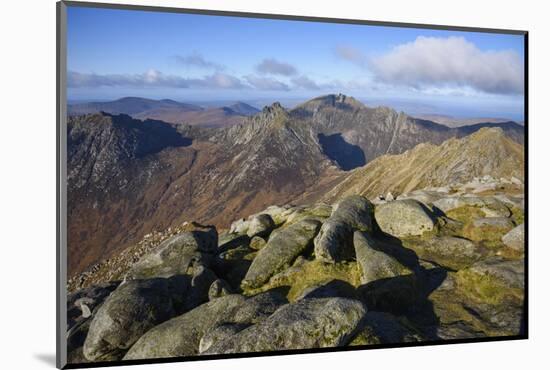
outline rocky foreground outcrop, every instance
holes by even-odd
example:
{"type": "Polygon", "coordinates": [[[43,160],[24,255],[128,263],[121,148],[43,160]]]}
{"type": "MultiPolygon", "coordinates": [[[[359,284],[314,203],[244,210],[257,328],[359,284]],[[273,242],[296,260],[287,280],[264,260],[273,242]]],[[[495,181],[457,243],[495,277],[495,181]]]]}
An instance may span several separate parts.
{"type": "Polygon", "coordinates": [[[70,362],[125,360],[360,345],[516,335],[524,331],[524,269],[523,184],[510,180],[503,186],[473,194],[468,186],[461,189],[446,187],[419,190],[370,200],[358,195],[347,196],[332,204],[319,203],[308,206],[272,206],[245,219],[236,220],[228,231],[192,223],[156,237],[155,242],[127,252],[71,283],[68,301],[68,349],[70,362]]]}

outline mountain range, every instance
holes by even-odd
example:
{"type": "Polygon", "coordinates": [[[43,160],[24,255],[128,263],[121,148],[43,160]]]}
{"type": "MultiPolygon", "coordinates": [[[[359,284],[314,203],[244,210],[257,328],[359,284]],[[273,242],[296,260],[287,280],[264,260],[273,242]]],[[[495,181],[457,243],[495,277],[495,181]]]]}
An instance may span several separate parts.
{"type": "Polygon", "coordinates": [[[206,108],[193,104],[178,102],[169,99],[157,100],[134,97],[126,97],[114,101],[106,102],[96,102],[73,104],[69,104],[68,109],[69,115],[77,115],[104,112],[112,114],[125,114],[140,119],[154,119],[176,124],[182,124],[199,125],[203,127],[218,127],[229,126],[241,122],[244,117],[257,113],[259,110],[243,102],[237,102],[227,106],[206,108]]]}
{"type": "MultiPolygon", "coordinates": [[[[214,129],[202,126],[216,126],[197,121],[175,125],[152,113],[165,109],[172,112],[179,110],[198,116],[211,110],[166,100],[159,101],[160,107],[146,100],[130,101],[125,112],[114,111],[126,104],[72,108],[68,123],[68,137],[69,275],[77,273],[120,250],[154,230],[162,230],[191,220],[227,229],[231,221],[277,204],[314,202],[339,189],[373,180],[371,172],[390,179],[396,190],[408,190],[431,183],[440,174],[445,181],[458,177],[462,180],[477,176],[507,174],[506,163],[523,163],[524,127],[512,122],[486,123],[470,126],[451,128],[426,120],[413,118],[386,107],[370,108],[351,97],[339,94],[317,97],[287,111],[277,102],[254,114],[242,103],[230,110],[240,117],[240,121],[214,129]],[[487,158],[491,165],[482,165],[487,158]]],[[[385,190],[378,186],[371,194],[385,190]]]]}

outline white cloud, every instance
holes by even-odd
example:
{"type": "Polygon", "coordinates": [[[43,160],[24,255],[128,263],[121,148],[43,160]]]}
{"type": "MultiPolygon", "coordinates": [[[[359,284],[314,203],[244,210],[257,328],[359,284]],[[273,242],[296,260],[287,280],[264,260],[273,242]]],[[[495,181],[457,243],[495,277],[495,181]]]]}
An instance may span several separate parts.
{"type": "Polygon", "coordinates": [[[187,66],[189,66],[207,69],[222,70],[226,68],[223,65],[207,60],[200,54],[196,52],[189,55],[178,55],[174,56],[175,60],[180,64],[187,66]]]}
{"type": "Polygon", "coordinates": [[[240,89],[245,87],[242,83],[240,79],[234,76],[223,73],[216,73],[212,75],[206,76],[200,79],[189,79],[190,87],[209,87],[213,88],[236,89],[240,89]]]}
{"type": "Polygon", "coordinates": [[[263,74],[267,74],[287,76],[297,75],[297,69],[289,63],[281,62],[273,58],[268,58],[270,59],[265,59],[259,64],[256,67],[257,72],[263,74]]]}
{"type": "Polygon", "coordinates": [[[357,65],[360,67],[366,67],[368,63],[367,57],[359,50],[350,46],[344,45],[338,45],[334,50],[336,56],[342,59],[357,65]]]}
{"type": "Polygon", "coordinates": [[[134,87],[143,87],[148,86],[155,87],[168,87],[185,88],[189,87],[189,80],[178,76],[167,75],[155,70],[150,70],[139,74],[108,74],[82,73],[73,71],[69,71],[67,77],[68,83],[68,87],[76,88],[83,87],[113,87],[117,86],[134,87]]]}
{"type": "Polygon", "coordinates": [[[252,75],[245,76],[247,82],[255,88],[261,90],[272,90],[287,91],[290,89],[288,85],[283,82],[270,78],[260,77],[252,75]]]}
{"type": "Polygon", "coordinates": [[[168,75],[156,70],[152,69],[143,73],[137,74],[107,74],[83,73],[72,71],[68,72],[68,88],[95,87],[133,87],[137,88],[152,87],[187,88],[208,88],[239,89],[245,87],[239,78],[223,73],[216,73],[199,78],[189,78],[173,75],[168,75]]]}
{"type": "Polygon", "coordinates": [[[321,87],[314,81],[306,76],[302,75],[291,80],[295,87],[301,88],[309,90],[319,90],[321,87]]]}
{"type": "Polygon", "coordinates": [[[397,46],[388,53],[374,58],[369,61],[369,65],[377,80],[388,84],[411,87],[419,90],[438,89],[473,89],[481,92],[495,94],[522,94],[524,89],[524,67],[521,57],[515,51],[482,51],[462,37],[437,38],[433,37],[418,37],[415,41],[397,46]]]}

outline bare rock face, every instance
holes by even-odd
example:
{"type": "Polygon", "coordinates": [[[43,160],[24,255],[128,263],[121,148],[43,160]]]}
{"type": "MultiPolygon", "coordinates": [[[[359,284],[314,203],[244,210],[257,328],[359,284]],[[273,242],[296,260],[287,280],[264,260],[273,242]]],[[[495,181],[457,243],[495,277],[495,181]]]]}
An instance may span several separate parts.
{"type": "Polygon", "coordinates": [[[317,234],[321,225],[319,221],[307,219],[277,230],[271,236],[265,247],[258,252],[241,284],[245,288],[255,288],[259,287],[268,281],[270,277],[277,273],[286,266],[288,266],[309,246],[313,239],[317,234]]]}
{"type": "Polygon", "coordinates": [[[341,298],[312,298],[301,300],[297,302],[283,306],[267,319],[255,325],[241,331],[225,340],[213,344],[204,354],[244,353],[249,352],[331,347],[343,345],[347,343],[357,331],[358,326],[367,311],[362,303],[356,300],[341,298]]]}
{"type": "Polygon", "coordinates": [[[380,229],[386,233],[397,237],[418,236],[434,229],[435,223],[426,206],[416,200],[410,199],[399,200],[383,204],[377,206],[375,212],[375,217],[380,229]]]}

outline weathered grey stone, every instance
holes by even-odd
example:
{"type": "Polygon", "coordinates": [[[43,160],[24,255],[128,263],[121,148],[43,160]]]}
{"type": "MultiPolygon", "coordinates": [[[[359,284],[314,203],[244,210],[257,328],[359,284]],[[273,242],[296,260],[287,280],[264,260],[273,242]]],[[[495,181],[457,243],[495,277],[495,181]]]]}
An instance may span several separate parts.
{"type": "Polygon", "coordinates": [[[225,323],[211,329],[200,339],[199,346],[199,353],[202,353],[206,351],[214,344],[218,342],[224,341],[237,333],[241,331],[250,325],[245,324],[225,323]]]}
{"type": "Polygon", "coordinates": [[[139,359],[165,358],[179,356],[189,356],[198,354],[200,340],[204,334],[212,328],[224,322],[227,314],[237,307],[245,301],[245,297],[235,294],[220,297],[202,305],[184,314],[167,321],[153,328],[145,333],[130,349],[125,355],[124,360],[139,359]]]}
{"type": "Polygon", "coordinates": [[[524,251],[525,246],[524,235],[524,225],[523,223],[510,231],[502,237],[502,242],[508,247],[518,251],[524,251]]]}
{"type": "Polygon", "coordinates": [[[372,231],[373,217],[374,206],[365,198],[361,196],[355,195],[344,199],[336,205],[329,219],[324,222],[319,233],[314,241],[316,258],[328,263],[335,263],[340,261],[352,259],[354,257],[353,240],[353,231],[357,230],[372,231]]]}
{"type": "Polygon", "coordinates": [[[295,303],[285,305],[277,310],[273,315],[257,324],[249,327],[226,339],[215,343],[204,354],[232,353],[246,353],[250,352],[333,347],[347,344],[356,332],[358,326],[366,313],[366,309],[360,301],[343,298],[313,298],[301,300],[295,303]]]}
{"type": "Polygon", "coordinates": [[[373,231],[374,215],[374,206],[369,200],[362,196],[358,195],[354,195],[345,198],[336,205],[330,217],[333,220],[343,221],[355,230],[368,231],[373,231]]]}
{"type": "Polygon", "coordinates": [[[375,217],[378,224],[382,231],[396,237],[417,236],[434,229],[435,223],[429,213],[428,209],[421,203],[412,199],[398,200],[377,206],[375,212],[375,217]]]}
{"type": "Polygon", "coordinates": [[[228,283],[225,280],[221,279],[216,279],[211,285],[208,291],[208,299],[211,300],[230,294],[232,290],[228,283]]]}
{"type": "Polygon", "coordinates": [[[243,235],[248,233],[247,232],[249,227],[249,220],[247,220],[243,218],[235,221],[231,224],[230,229],[230,233],[233,234],[243,235]]]}
{"type": "Polygon", "coordinates": [[[375,249],[375,243],[367,233],[357,231],[354,233],[353,240],[357,261],[361,269],[362,274],[361,279],[361,284],[366,284],[372,281],[403,275],[409,274],[412,272],[400,263],[393,257],[381,251],[375,249]]]}
{"type": "Polygon", "coordinates": [[[323,223],[319,232],[314,241],[315,257],[325,262],[332,263],[353,258],[354,254],[353,247],[353,230],[350,225],[340,220],[330,218],[323,223]]]}
{"type": "Polygon", "coordinates": [[[433,205],[442,211],[446,213],[452,210],[466,206],[479,208],[484,213],[485,217],[509,217],[511,214],[510,210],[504,203],[492,196],[462,196],[460,197],[451,197],[443,198],[433,202],[433,205]]]}
{"type": "Polygon", "coordinates": [[[170,238],[164,242],[152,253],[146,255],[133,266],[126,276],[126,279],[145,279],[153,277],[167,277],[189,273],[191,268],[195,265],[203,265],[208,266],[211,262],[218,247],[218,236],[215,228],[194,224],[196,229],[181,233],[170,238]]]}
{"type": "Polygon", "coordinates": [[[489,276],[497,280],[507,287],[519,289],[523,289],[524,285],[525,272],[524,271],[524,260],[508,260],[498,257],[492,257],[479,262],[474,265],[468,270],[481,276],[489,276]]]}
{"type": "Polygon", "coordinates": [[[255,236],[264,236],[268,235],[275,228],[275,224],[270,215],[266,214],[261,214],[253,216],[249,219],[248,225],[247,234],[251,238],[255,236]]]}
{"type": "Polygon", "coordinates": [[[83,297],[75,301],[75,305],[81,309],[83,319],[84,318],[88,318],[90,317],[92,313],[92,309],[89,307],[94,307],[92,306],[96,303],[95,302],[92,298],[87,297],[83,297]]]}
{"type": "Polygon", "coordinates": [[[268,214],[272,219],[275,223],[278,226],[286,222],[288,217],[293,211],[291,205],[280,206],[274,205],[270,206],[261,212],[260,214],[268,214]]]}
{"type": "Polygon", "coordinates": [[[267,243],[265,239],[261,237],[257,236],[256,236],[251,239],[249,244],[250,248],[254,249],[255,250],[259,250],[263,248],[266,244],[267,243]]]}
{"type": "Polygon", "coordinates": [[[249,324],[247,325],[255,324],[265,319],[271,315],[281,306],[288,303],[287,297],[275,290],[271,290],[266,292],[258,294],[249,298],[241,304],[232,312],[227,314],[226,319],[227,322],[242,324],[249,324]]]}
{"type": "Polygon", "coordinates": [[[83,349],[84,356],[90,361],[103,361],[120,360],[124,354],[143,334],[156,325],[173,317],[177,313],[172,297],[174,293],[174,286],[169,279],[131,280],[122,284],[106,299],[93,318],[90,327],[83,349]]]}
{"type": "Polygon", "coordinates": [[[268,281],[270,277],[291,264],[310,244],[320,228],[320,222],[315,220],[304,220],[291,225],[283,227],[273,232],[268,242],[264,248],[260,250],[253,261],[241,285],[244,288],[255,288],[259,287],[268,281]]]}
{"type": "Polygon", "coordinates": [[[422,242],[417,242],[410,244],[406,243],[406,246],[412,249],[417,253],[419,258],[437,263],[437,264],[451,269],[458,270],[469,266],[480,259],[483,255],[482,251],[474,243],[469,240],[462,238],[450,236],[437,236],[422,242]]]}

